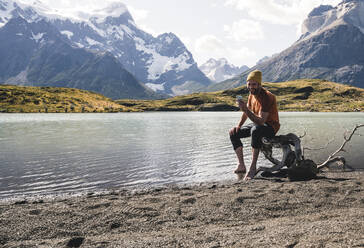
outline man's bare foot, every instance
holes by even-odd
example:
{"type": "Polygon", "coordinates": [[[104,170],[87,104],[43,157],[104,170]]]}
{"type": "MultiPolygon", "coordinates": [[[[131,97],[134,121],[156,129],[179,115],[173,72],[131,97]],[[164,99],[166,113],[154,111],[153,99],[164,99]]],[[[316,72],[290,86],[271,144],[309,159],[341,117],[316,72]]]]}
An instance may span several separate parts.
{"type": "Polygon", "coordinates": [[[246,174],[243,180],[245,181],[252,180],[255,176],[257,172],[257,171],[253,169],[249,169],[249,170],[246,174]]]}
{"type": "Polygon", "coordinates": [[[243,173],[246,173],[246,170],[245,165],[238,164],[238,166],[236,170],[233,172],[237,174],[243,173]]]}

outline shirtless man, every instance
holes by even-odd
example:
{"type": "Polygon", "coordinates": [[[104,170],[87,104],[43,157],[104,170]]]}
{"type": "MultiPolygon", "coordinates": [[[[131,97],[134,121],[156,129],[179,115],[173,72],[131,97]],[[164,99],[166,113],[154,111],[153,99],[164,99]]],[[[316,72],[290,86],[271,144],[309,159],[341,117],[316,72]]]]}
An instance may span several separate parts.
{"type": "Polygon", "coordinates": [[[256,165],[262,143],[262,138],[265,137],[269,138],[275,136],[280,127],[277,105],[276,98],[272,93],[262,87],[262,73],[258,69],[250,73],[247,78],[247,87],[250,92],[247,103],[242,100],[238,100],[239,107],[243,112],[242,116],[237,126],[232,128],[229,132],[231,141],[238,160],[238,166],[234,173],[245,173],[244,180],[251,180],[255,175],[257,170],[256,165]],[[243,146],[240,138],[250,137],[251,135],[252,157],[251,164],[248,171],[246,169],[243,154],[243,146]],[[244,124],[248,117],[252,123],[245,125],[244,124]]]}

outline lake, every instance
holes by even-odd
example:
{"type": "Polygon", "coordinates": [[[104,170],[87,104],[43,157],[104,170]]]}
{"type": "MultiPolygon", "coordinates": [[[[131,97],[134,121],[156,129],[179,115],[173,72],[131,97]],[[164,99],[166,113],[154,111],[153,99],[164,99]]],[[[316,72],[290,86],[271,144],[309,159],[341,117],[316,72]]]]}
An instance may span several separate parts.
{"type": "MultiPolygon", "coordinates": [[[[0,199],[16,197],[99,191],[121,188],[159,186],[169,184],[192,184],[204,182],[218,182],[237,179],[233,172],[236,166],[236,160],[227,131],[239,122],[241,112],[149,112],[144,113],[80,114],[0,114],[0,199]]],[[[310,158],[317,162],[323,161],[342,144],[345,131],[350,130],[357,124],[364,123],[364,113],[280,113],[281,129],[278,134],[285,134],[291,132],[304,136],[302,140],[306,158],[310,158]]],[[[348,152],[343,154],[350,165],[356,168],[363,168],[363,156],[364,137],[355,135],[347,146],[348,152]]],[[[244,144],[247,148],[244,153],[248,165],[250,161],[250,139],[245,139],[244,144]]],[[[261,155],[257,165],[261,165],[269,163],[261,155]]],[[[364,135],[364,127],[356,132],[364,135]]]]}

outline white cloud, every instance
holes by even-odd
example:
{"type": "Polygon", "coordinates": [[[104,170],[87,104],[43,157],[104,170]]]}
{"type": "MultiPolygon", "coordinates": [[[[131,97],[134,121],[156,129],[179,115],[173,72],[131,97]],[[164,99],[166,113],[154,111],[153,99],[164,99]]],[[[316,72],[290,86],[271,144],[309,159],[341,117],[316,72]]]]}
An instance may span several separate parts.
{"type": "Polygon", "coordinates": [[[342,0],[258,0],[225,0],[225,6],[232,6],[249,14],[251,18],[258,20],[266,21],[274,24],[289,25],[296,25],[301,23],[306,18],[308,14],[313,8],[317,7],[321,4],[330,4],[334,6],[338,4],[342,0]]]}
{"type": "MultiPolygon", "coordinates": [[[[87,12],[91,10],[101,9],[106,7],[112,3],[117,2],[114,0],[106,0],[102,1],[96,0],[76,0],[78,1],[70,0],[56,0],[58,1],[50,0],[40,0],[39,2],[46,4],[46,5],[58,10],[69,10],[87,12]]],[[[19,0],[20,2],[28,4],[33,4],[34,0],[19,0]]]]}
{"type": "Polygon", "coordinates": [[[196,50],[203,52],[213,52],[220,51],[224,46],[222,41],[215,36],[213,35],[204,35],[196,40],[195,45],[196,50]]]}
{"type": "Polygon", "coordinates": [[[264,38],[263,29],[260,23],[250,20],[242,19],[238,21],[237,21],[232,24],[232,26],[225,25],[224,27],[224,31],[228,32],[228,37],[233,39],[237,41],[258,40],[262,40],[264,38]]]}
{"type": "Polygon", "coordinates": [[[241,46],[237,46],[225,45],[224,42],[213,35],[203,35],[195,41],[195,45],[193,51],[194,56],[197,62],[201,64],[205,62],[211,58],[216,58],[216,59],[224,57],[228,59],[232,63],[240,66],[244,64],[250,66],[254,65],[256,54],[253,50],[241,46]]]}
{"type": "Polygon", "coordinates": [[[159,35],[161,33],[152,28],[144,24],[136,24],[138,27],[139,28],[145,32],[149,33],[150,34],[155,37],[159,35]]]}
{"type": "Polygon", "coordinates": [[[130,13],[135,21],[136,22],[141,21],[147,19],[148,15],[149,15],[149,11],[147,10],[141,9],[137,9],[129,5],[127,6],[129,11],[130,11],[130,13]]]}
{"type": "MultiPolygon", "coordinates": [[[[103,11],[112,4],[118,3],[114,0],[106,0],[102,1],[96,0],[79,0],[75,1],[71,0],[56,0],[58,1],[50,0],[41,0],[37,1],[31,0],[17,0],[20,2],[27,5],[34,7],[42,13],[49,16],[54,16],[71,18],[77,20],[84,21],[89,19],[93,15],[97,15],[102,14],[103,11]]],[[[113,15],[113,12],[109,13],[113,15]]]]}
{"type": "Polygon", "coordinates": [[[176,34],[181,41],[188,47],[191,47],[192,45],[192,41],[191,37],[187,36],[180,35],[176,34]]]}
{"type": "Polygon", "coordinates": [[[211,5],[212,8],[214,8],[218,7],[218,3],[216,2],[212,2],[211,5]]]}
{"type": "Polygon", "coordinates": [[[255,51],[246,47],[240,47],[235,49],[230,47],[227,50],[227,58],[229,58],[229,61],[234,64],[239,66],[246,65],[250,67],[254,65],[255,63],[256,57],[257,55],[255,51]]]}

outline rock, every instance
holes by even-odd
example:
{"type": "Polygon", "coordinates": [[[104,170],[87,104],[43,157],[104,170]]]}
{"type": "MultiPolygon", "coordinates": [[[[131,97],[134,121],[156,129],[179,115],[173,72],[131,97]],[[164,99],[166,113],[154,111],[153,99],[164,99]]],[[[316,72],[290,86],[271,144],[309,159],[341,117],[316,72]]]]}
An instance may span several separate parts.
{"type": "Polygon", "coordinates": [[[307,92],[312,93],[314,91],[313,87],[309,86],[301,88],[300,88],[293,91],[295,93],[305,93],[307,92]]]}
{"type": "Polygon", "coordinates": [[[183,199],[182,203],[187,204],[194,204],[196,202],[196,198],[189,198],[184,200],[183,199]]]}
{"type": "Polygon", "coordinates": [[[111,224],[110,227],[111,230],[116,229],[121,227],[121,224],[117,222],[115,222],[111,224]]]}
{"type": "Polygon", "coordinates": [[[239,109],[238,107],[230,105],[223,103],[208,103],[201,105],[198,109],[198,111],[238,111],[239,109]]]}
{"type": "Polygon", "coordinates": [[[298,181],[309,180],[315,178],[318,172],[317,165],[311,160],[307,159],[299,162],[292,166],[288,169],[288,178],[292,181],[298,181]]]}
{"type": "Polygon", "coordinates": [[[23,200],[21,201],[17,201],[13,204],[17,205],[21,205],[26,204],[29,202],[27,200],[23,200]]]}
{"type": "Polygon", "coordinates": [[[70,239],[67,244],[66,246],[69,247],[80,247],[84,241],[86,239],[83,237],[75,237],[71,239],[70,239]]]}
{"type": "Polygon", "coordinates": [[[310,92],[306,92],[301,95],[294,97],[293,100],[304,100],[308,99],[311,94],[310,92]]]}

